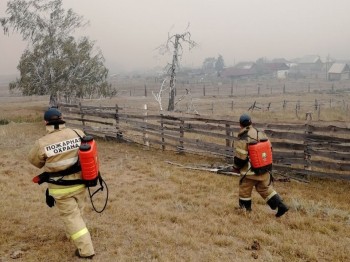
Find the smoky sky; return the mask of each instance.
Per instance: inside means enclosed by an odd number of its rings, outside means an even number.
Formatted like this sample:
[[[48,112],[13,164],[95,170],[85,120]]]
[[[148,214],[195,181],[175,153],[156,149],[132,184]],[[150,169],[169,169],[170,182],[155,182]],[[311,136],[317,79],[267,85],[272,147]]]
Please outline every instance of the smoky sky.
[[[90,22],[89,26],[76,32],[76,34],[88,36],[102,52],[106,60],[105,65],[109,68],[111,73],[124,72],[134,70],[145,70],[164,66],[171,61],[171,53],[160,55],[156,48],[167,41],[168,35],[181,34],[188,30],[191,34],[192,38],[198,45],[190,51],[184,42],[181,66],[200,67],[206,57],[212,57],[223,56],[226,66],[230,66],[241,61],[255,61],[259,58],[263,57],[267,59],[280,58],[292,59],[308,55],[318,55],[322,58],[329,56],[335,59],[349,59],[350,27],[350,0],[187,0],[122,0],[62,0],[65,8],[70,8]],[[18,34],[11,34],[5,37],[1,31],[0,38],[0,74],[16,73],[19,60],[26,46]],[[0,0],[0,16],[5,16],[6,0]]]

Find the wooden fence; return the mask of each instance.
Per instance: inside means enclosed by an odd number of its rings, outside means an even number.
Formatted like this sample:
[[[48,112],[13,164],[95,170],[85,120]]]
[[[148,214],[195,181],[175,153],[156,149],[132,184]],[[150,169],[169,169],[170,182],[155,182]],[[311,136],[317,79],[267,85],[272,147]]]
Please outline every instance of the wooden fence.
[[[241,96],[245,95],[254,96],[279,95],[283,94],[318,93],[322,92],[333,93],[342,92],[348,89],[350,84],[349,80],[331,81],[323,79],[283,79],[264,78],[252,79],[240,79],[232,80],[228,78],[223,78],[203,76],[183,77],[178,75],[176,83],[176,92],[179,97],[190,89],[193,97],[218,96],[228,96],[232,95]],[[130,78],[126,79],[118,78],[112,78],[108,80],[117,91],[119,95],[136,97],[139,96],[152,96],[152,92],[158,92],[164,79],[162,78]],[[165,85],[169,86],[169,82]]]
[[[239,128],[237,122],[217,117],[205,117],[193,115],[173,114],[147,110],[147,105],[142,109],[122,108],[117,105],[104,107],[100,106],[92,106],[61,104],[60,108],[64,114],[68,126],[82,129],[87,133],[108,139],[116,139],[120,141],[128,141],[142,144],[146,147],[154,147],[163,150],[175,150],[181,153],[189,153],[209,155],[213,155],[223,158],[228,162],[232,161],[233,151],[232,143],[236,139]],[[317,126],[309,124],[276,124],[254,123],[255,127],[266,132],[272,142],[273,150],[274,169],[301,175],[333,178],[337,179],[350,180],[350,129],[333,126]]]

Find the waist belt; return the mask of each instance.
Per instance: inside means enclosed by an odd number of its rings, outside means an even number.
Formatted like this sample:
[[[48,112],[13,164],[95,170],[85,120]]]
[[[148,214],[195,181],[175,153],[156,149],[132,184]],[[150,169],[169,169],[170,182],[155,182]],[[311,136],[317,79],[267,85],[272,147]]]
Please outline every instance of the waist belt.
[[[77,161],[74,165],[65,170],[56,172],[44,172],[39,175],[38,176],[39,180],[38,183],[39,185],[46,182],[47,183],[51,183],[51,184],[67,186],[70,185],[85,184],[86,181],[85,181],[81,179],[67,180],[63,180],[64,177],[78,172],[81,171],[81,167]],[[60,179],[56,180],[52,179],[55,177],[61,177]]]

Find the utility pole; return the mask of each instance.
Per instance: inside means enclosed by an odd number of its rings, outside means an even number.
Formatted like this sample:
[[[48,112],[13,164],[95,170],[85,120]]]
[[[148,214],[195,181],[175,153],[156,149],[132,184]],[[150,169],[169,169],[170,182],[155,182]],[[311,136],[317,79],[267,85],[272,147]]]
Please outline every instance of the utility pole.
[[[329,59],[330,57],[328,53],[326,60],[326,80],[328,80],[328,71]]]

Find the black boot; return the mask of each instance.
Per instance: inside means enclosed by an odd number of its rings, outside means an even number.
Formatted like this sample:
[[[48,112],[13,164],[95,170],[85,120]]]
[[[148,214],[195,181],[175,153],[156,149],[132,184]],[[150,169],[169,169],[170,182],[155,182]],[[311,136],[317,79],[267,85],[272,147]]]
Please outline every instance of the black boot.
[[[88,256],[81,256],[78,249],[76,249],[75,253],[75,257],[76,256],[80,258],[87,259],[93,259],[93,258],[95,254]]]
[[[289,210],[288,208],[283,202],[281,198],[278,194],[277,194],[272,197],[272,198],[267,201],[267,203],[270,207],[271,209],[276,210],[274,209],[278,208],[277,212],[275,216],[277,217],[281,217],[283,215]]]
[[[278,212],[276,213],[276,217],[279,217],[285,214],[289,209],[283,202],[280,202],[278,205]]]
[[[240,208],[244,209],[243,208],[247,210],[245,211],[252,211],[251,206],[252,201],[250,200],[245,200],[239,199],[239,204]]]

